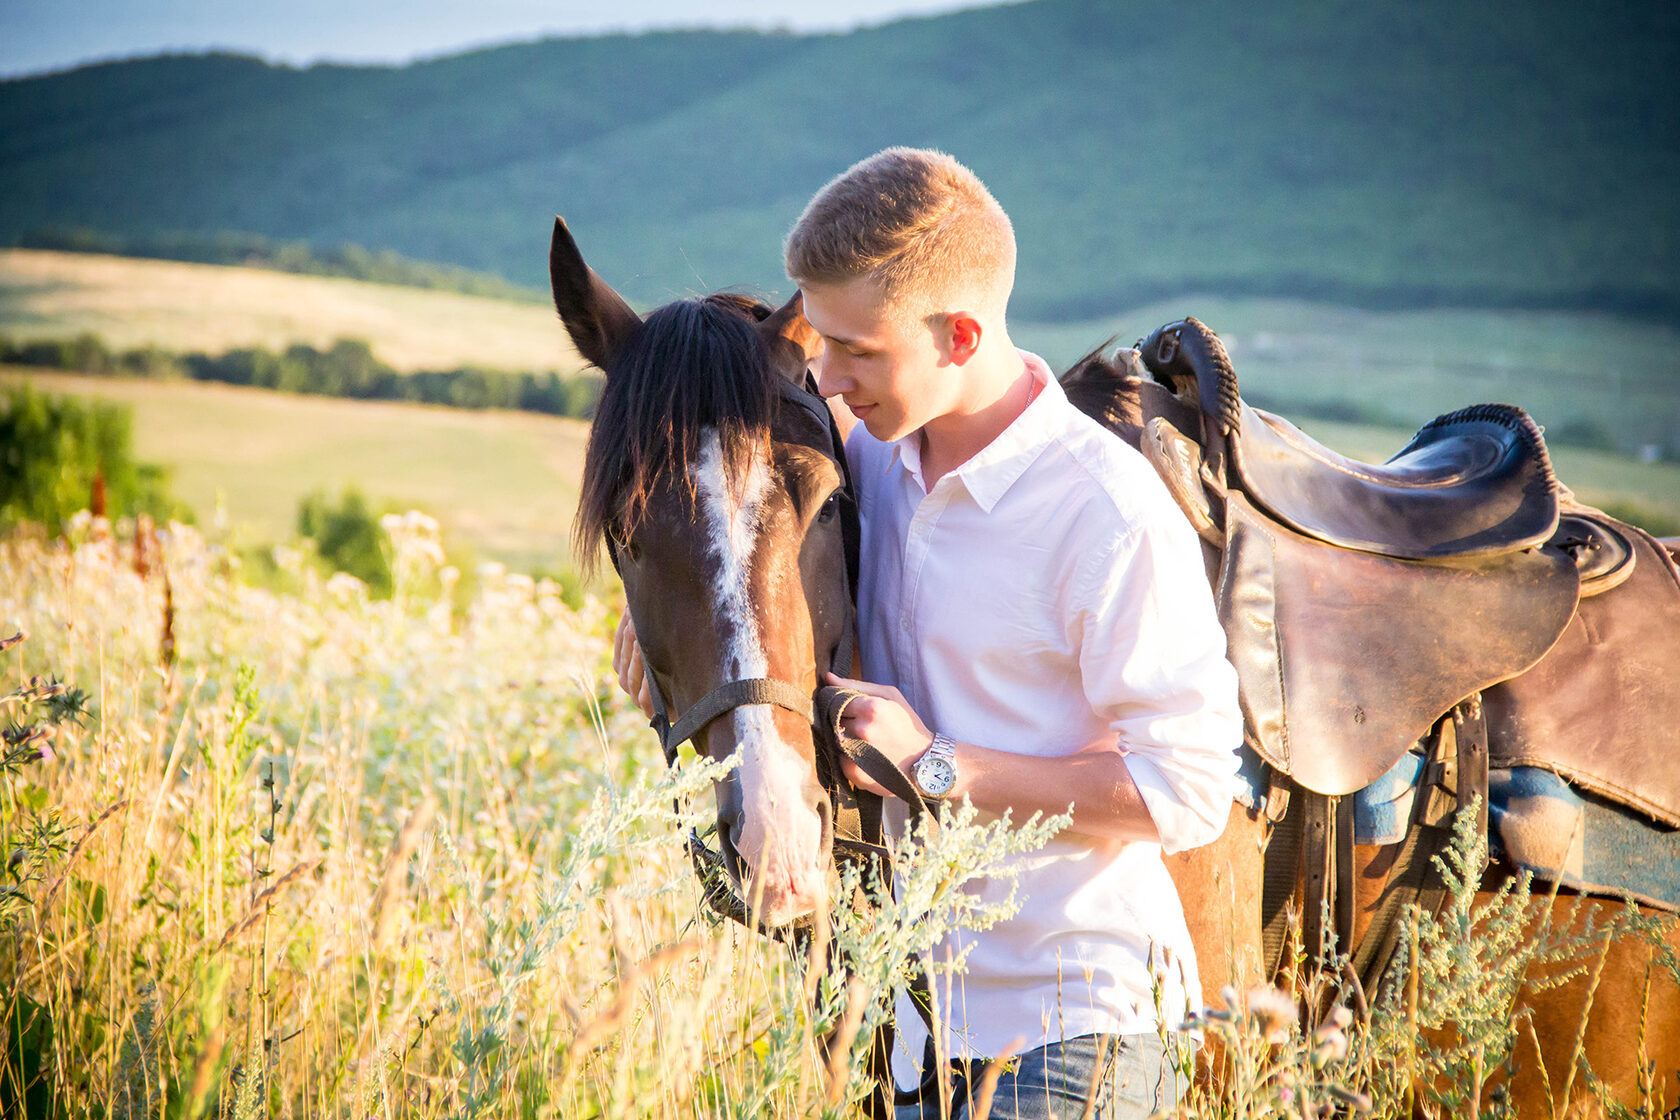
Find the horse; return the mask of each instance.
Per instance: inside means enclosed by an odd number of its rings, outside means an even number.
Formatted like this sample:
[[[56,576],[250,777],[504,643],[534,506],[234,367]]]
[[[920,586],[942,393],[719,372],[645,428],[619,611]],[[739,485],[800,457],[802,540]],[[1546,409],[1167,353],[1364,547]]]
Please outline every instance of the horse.
[[[786,687],[739,698],[678,738],[712,759],[740,758],[740,767],[715,784],[718,835],[729,875],[768,927],[780,927],[825,905],[832,848],[832,802],[818,772],[811,711],[821,668],[830,666],[852,622],[839,506],[844,483],[829,429],[813,409],[783,406],[783,392],[801,392],[815,338],[794,302],[778,311],[729,294],[675,302],[641,317],[586,265],[564,222],[557,219],[550,252],[551,283],[561,319],[581,355],[604,371],[605,380],[586,450],[576,531],[580,553],[591,555],[605,542],[623,585],[653,691],[679,724],[733,682],[782,682]]]
[[[799,295],[776,311],[758,300],[727,293],[677,301],[641,316],[586,264],[564,220],[556,218],[548,260],[554,304],[575,348],[606,376],[587,445],[575,531],[578,554],[588,560],[604,545],[622,582],[655,709],[654,725],[670,767],[684,742],[712,760],[738,759],[740,764],[715,783],[717,850],[691,832],[688,849],[714,911],[811,951],[811,969],[845,969],[819,941],[836,860],[885,866],[891,855],[884,843],[880,797],[850,787],[839,764],[842,751],[907,797],[915,793],[884,755],[837,732],[847,692],[821,684],[824,671],[852,672],[858,527],[838,427],[807,373],[822,341],[803,317]],[[875,1115],[891,1115],[890,1030],[880,1029],[868,1045],[867,1069],[878,1087],[865,1106]],[[841,1028],[822,1045],[851,1044]]]
[[[1659,749],[1674,742],[1675,675],[1680,662],[1680,574],[1664,543],[1579,504],[1553,477],[1538,428],[1519,410],[1486,405],[1441,417],[1384,467],[1346,460],[1241,399],[1228,354],[1215,334],[1192,318],[1160,329],[1130,350],[1097,349],[1061,377],[1072,403],[1147,456],[1200,536],[1239,674],[1248,744],[1269,775],[1214,844],[1169,858],[1204,976],[1251,984],[1281,973],[1277,930],[1298,912],[1309,957],[1330,944],[1319,907],[1368,988],[1381,980],[1394,949],[1404,902],[1437,905],[1443,892],[1428,865],[1440,828],[1453,810],[1479,803],[1485,829],[1488,759],[1561,771],[1647,816],[1674,820],[1677,762]],[[1587,1078],[1574,1076],[1577,1047],[1613,1096],[1625,1102],[1658,1087],[1671,1105],[1680,1095],[1680,987],[1655,958],[1680,951],[1680,928],[1669,926],[1662,948],[1631,936],[1606,944],[1597,964],[1564,985],[1519,996],[1530,1029],[1519,1032],[1507,1091],[1516,1116],[1582,1115],[1600,1107]],[[1438,787],[1418,792],[1408,834],[1398,843],[1354,844],[1346,796],[1420,755]],[[1626,904],[1611,897],[1580,897],[1570,909],[1537,892],[1528,902],[1528,929],[1608,919]],[[1484,870],[1476,901],[1482,905],[1515,869],[1497,861]],[[1605,734],[1588,723],[1591,703],[1618,712]]]

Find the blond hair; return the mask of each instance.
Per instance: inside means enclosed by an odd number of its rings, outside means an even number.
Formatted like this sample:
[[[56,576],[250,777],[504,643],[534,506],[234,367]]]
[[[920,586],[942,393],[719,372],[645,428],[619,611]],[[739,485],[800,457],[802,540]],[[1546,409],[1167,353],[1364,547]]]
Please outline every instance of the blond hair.
[[[798,284],[843,284],[867,276],[877,281],[889,306],[916,315],[964,308],[1003,315],[1013,284],[1017,250],[1011,223],[1000,205],[973,172],[946,153],[895,146],[859,162],[818,190],[790,232],[783,248],[786,273]]]

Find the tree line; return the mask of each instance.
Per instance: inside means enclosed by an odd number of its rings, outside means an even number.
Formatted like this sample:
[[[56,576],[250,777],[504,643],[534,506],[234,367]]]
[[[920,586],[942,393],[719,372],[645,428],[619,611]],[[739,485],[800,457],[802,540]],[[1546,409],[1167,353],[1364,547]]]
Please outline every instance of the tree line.
[[[129,233],[51,225],[26,232],[16,239],[17,247],[261,268],[289,273],[354,279],[371,282],[448,291],[529,303],[546,302],[546,291],[519,286],[495,274],[447,264],[415,260],[387,249],[370,249],[348,242],[319,248],[303,240],[281,240],[250,233],[226,230]]]
[[[468,409],[502,408],[584,419],[592,417],[601,386],[599,375],[585,373],[562,375],[553,371],[519,372],[473,366],[434,371],[400,372],[379,359],[364,339],[340,339],[323,349],[298,342],[279,352],[260,346],[233,348],[219,355],[197,352],[179,353],[152,346],[116,350],[99,336],[90,332],[67,338],[15,341],[0,335],[0,362],[100,375],[160,379],[187,379],[350,399],[416,402]]]

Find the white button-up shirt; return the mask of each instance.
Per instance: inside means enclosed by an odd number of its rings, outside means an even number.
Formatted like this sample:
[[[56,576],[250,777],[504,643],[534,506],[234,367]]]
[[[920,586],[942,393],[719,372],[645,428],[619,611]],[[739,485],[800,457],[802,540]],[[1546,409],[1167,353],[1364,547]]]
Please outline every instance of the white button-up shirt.
[[[969,952],[964,972],[936,996],[949,1021],[951,1057],[992,1057],[1020,1037],[1026,1049],[1086,1033],[1148,1033],[1155,1029],[1150,967],[1152,945],[1169,1029],[1187,1005],[1200,1006],[1199,981],[1179,899],[1160,857],[1216,839],[1230,811],[1242,733],[1236,681],[1209,588],[1198,538],[1144,457],[1072,406],[1041,358],[1022,353],[1042,388],[1024,412],[987,448],[925,489],[916,434],[886,445],[857,424],[846,442],[863,520],[859,634],[864,678],[898,687],[927,725],[960,741],[1024,755],[1059,757],[1106,735],[1117,736],[1126,767],[1155,823],[1160,843],[1106,841],[1065,834],[1015,863],[1023,903],[1017,915],[987,930],[956,935]],[[901,1045],[893,1063],[900,1085],[914,1084],[926,1032],[906,996],[897,1006]],[[1004,897],[1007,884],[987,879],[978,890]],[[935,958],[959,946],[935,946]]]

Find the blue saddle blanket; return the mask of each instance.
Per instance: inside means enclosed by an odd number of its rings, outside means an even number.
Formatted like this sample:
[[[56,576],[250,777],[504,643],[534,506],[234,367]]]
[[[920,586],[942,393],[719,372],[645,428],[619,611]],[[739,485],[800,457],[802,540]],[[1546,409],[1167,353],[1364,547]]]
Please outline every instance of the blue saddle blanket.
[[[1575,786],[1551,771],[1534,767],[1513,767],[1489,771],[1490,850],[1492,854],[1533,873],[1535,879],[1586,893],[1633,897],[1637,902],[1670,911],[1680,910],[1680,830],[1657,824],[1635,812]],[[1355,840],[1360,844],[1393,844],[1403,839],[1419,791],[1426,758],[1414,750],[1374,783],[1354,795]]]

